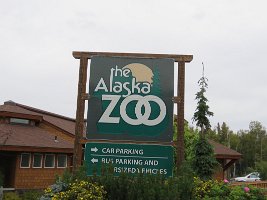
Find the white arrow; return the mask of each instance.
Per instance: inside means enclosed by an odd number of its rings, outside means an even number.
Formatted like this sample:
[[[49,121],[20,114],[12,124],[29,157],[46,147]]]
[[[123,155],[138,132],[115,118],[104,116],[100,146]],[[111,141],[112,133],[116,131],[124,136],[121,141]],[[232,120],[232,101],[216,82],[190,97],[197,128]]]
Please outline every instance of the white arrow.
[[[90,151],[96,152],[99,150],[95,147],[90,149],[92,150]]]
[[[93,163],[97,163],[98,161],[98,159],[92,158],[91,161]]]

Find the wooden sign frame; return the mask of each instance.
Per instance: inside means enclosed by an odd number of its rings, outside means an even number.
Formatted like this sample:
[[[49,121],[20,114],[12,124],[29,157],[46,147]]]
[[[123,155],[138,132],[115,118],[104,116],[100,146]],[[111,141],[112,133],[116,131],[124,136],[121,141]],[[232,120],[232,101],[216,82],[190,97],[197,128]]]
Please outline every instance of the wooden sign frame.
[[[82,162],[82,144],[84,128],[84,120],[85,104],[85,100],[88,100],[88,96],[89,96],[86,92],[87,75],[88,63],[88,59],[90,59],[94,56],[124,57],[131,58],[158,58],[156,59],[165,58],[169,58],[174,59],[174,61],[178,63],[178,81],[177,94],[178,96],[173,98],[173,102],[177,104],[177,143],[177,159],[176,166],[179,167],[184,159],[184,105],[185,83],[185,63],[188,63],[192,61],[193,57],[192,55],[163,54],[153,54],[131,53],[124,53],[102,52],[85,52],[75,51],[72,53],[74,58],[80,60],[79,79],[78,83],[77,106],[76,113],[75,136],[74,148],[73,157],[73,172],[77,171]]]

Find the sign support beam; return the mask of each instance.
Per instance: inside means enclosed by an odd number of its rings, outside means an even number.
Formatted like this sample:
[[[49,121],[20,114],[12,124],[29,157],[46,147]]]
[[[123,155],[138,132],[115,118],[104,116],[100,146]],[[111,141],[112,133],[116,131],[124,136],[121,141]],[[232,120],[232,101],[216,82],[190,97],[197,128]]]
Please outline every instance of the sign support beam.
[[[82,146],[81,141],[83,137],[84,129],[84,118],[85,104],[85,100],[84,96],[86,96],[86,86],[87,74],[88,62],[88,58],[82,54],[80,59],[79,80],[78,85],[77,106],[76,113],[75,134],[74,148],[73,163],[73,173],[75,173],[80,165],[82,164]]]
[[[170,58],[175,60],[175,62],[191,62],[193,58],[193,56],[191,55],[186,55],[168,54],[151,54],[133,53],[122,53],[104,52],[80,52],[74,51],[73,53],[73,57],[77,59],[80,59],[82,56],[87,58],[90,59],[91,59],[92,56],[104,56],[115,57],[119,57],[138,58],[160,58],[158,59],[165,58]]]
[[[177,90],[178,98],[176,104],[177,102],[177,164],[176,162],[177,170],[180,167],[185,158],[184,157],[184,150],[185,152],[184,145],[184,104],[185,76],[185,62],[178,62],[178,85]]]

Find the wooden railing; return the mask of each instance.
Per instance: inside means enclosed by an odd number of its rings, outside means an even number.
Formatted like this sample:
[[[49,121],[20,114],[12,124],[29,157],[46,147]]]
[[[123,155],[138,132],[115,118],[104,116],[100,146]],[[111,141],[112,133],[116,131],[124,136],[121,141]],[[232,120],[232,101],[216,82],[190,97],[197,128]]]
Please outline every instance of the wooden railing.
[[[16,189],[12,188],[3,188],[1,185],[0,190],[0,200],[4,199],[3,198],[3,195],[4,191],[13,191]]]
[[[258,188],[262,188],[267,189],[267,181],[256,181],[252,182],[235,182],[230,185],[235,186],[245,185],[247,186],[251,185]]]

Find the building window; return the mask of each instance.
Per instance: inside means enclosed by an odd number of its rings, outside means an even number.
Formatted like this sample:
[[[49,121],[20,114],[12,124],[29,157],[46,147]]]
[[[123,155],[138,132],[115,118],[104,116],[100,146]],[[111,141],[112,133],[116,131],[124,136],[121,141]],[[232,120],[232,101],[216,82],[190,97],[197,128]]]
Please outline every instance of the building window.
[[[14,118],[10,118],[10,123],[17,124],[21,124],[28,125],[30,122],[30,120],[26,119]]]
[[[55,155],[53,154],[46,154],[45,157],[45,163],[44,167],[47,168],[54,168],[55,166]]]
[[[43,158],[42,154],[34,154],[33,157],[33,168],[42,168],[42,158]]]
[[[23,168],[30,168],[31,154],[29,153],[23,153],[21,154],[20,167]]]
[[[57,157],[57,167],[60,168],[66,168],[67,166],[67,155],[65,155],[59,154]]]

